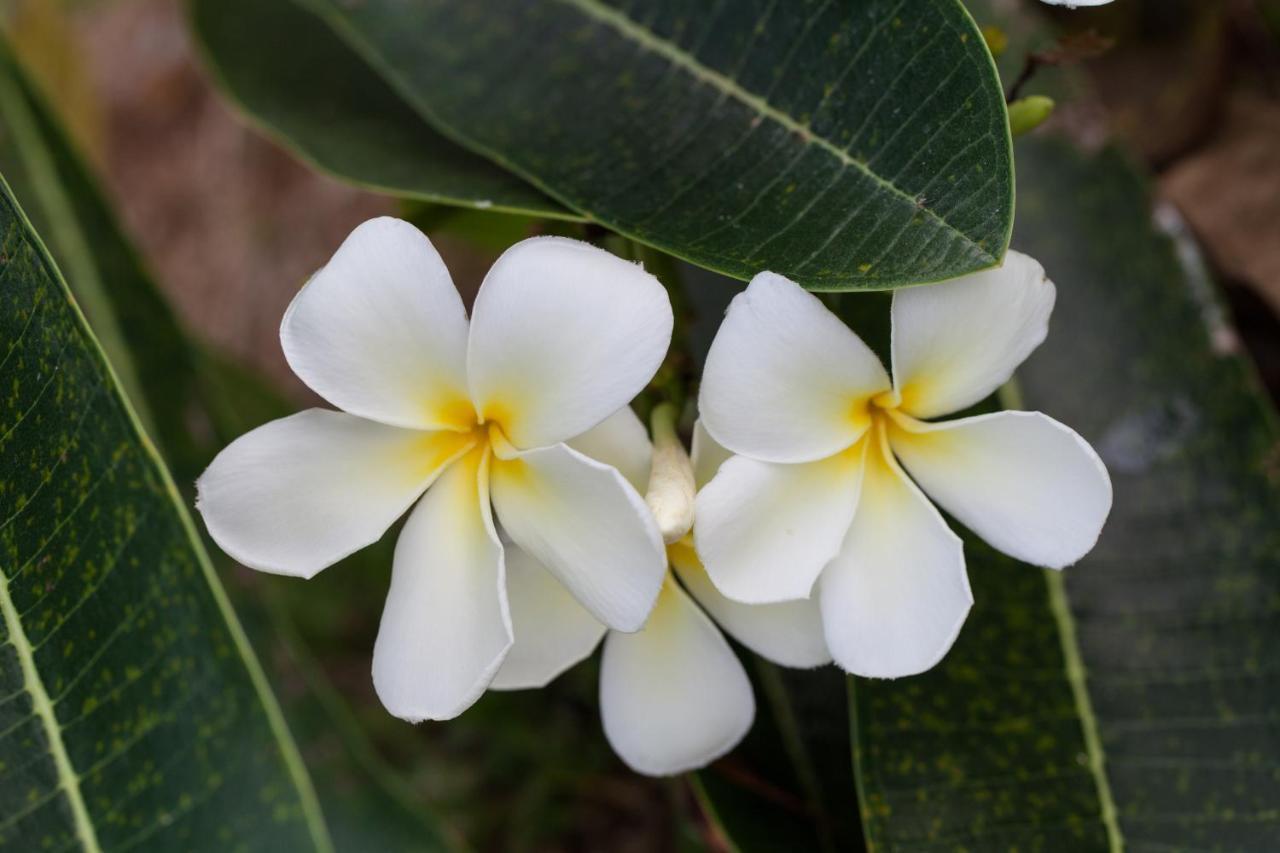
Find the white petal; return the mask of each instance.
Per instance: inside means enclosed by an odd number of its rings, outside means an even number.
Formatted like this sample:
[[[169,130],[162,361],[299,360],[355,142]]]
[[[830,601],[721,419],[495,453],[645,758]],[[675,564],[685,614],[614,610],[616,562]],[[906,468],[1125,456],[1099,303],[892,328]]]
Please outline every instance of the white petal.
[[[943,508],[999,550],[1027,563],[1059,569],[1082,558],[1095,544],[1112,505],[1112,487],[1104,464],[1088,443],[1071,429],[1040,413],[1008,411],[934,424],[917,423],[890,430],[891,445],[906,469],[925,492]]]
[[[238,438],[219,454],[197,481],[197,505],[214,540],[229,555],[245,565],[267,572],[308,577],[378,539],[449,463],[476,441],[470,435],[451,431],[429,432],[391,427],[344,413],[313,408],[266,424]]]
[[[868,426],[867,402],[890,386],[887,375],[875,354],[814,296],[787,279],[772,273],[759,273],[744,292],[734,298],[707,356],[698,407],[707,431],[732,452],[771,462],[802,462],[825,458],[853,444]]]
[[[329,261],[295,297],[283,319],[280,333],[284,354],[294,372],[322,397],[345,411],[397,426],[421,428],[468,428],[475,420],[467,395],[465,367],[467,322],[464,306],[438,253],[422,233],[404,221],[383,217],[364,222],[352,232]]]
[[[638,492],[643,493],[647,486],[653,449],[646,428],[630,406],[624,406],[600,424],[568,441],[568,446],[597,461],[616,468]]]
[[[711,481],[723,463],[733,455],[729,450],[718,443],[707,431],[699,418],[694,425],[691,452],[691,460],[694,470],[695,483],[700,489]]]
[[[640,628],[653,605],[666,571],[666,558],[661,536],[641,496],[617,471],[562,444],[525,452],[510,460],[495,459],[492,471],[493,503],[503,527],[511,539],[546,566],[598,620],[615,629],[631,632]]]
[[[585,243],[558,237],[539,237],[515,244],[498,259],[484,280],[474,306],[468,358],[469,379],[473,399],[486,420],[498,422],[512,444],[525,450],[565,441],[590,429],[633,399],[651,379],[667,352],[674,320],[669,300],[659,281],[638,266]]]
[[[507,591],[515,641],[489,688],[501,690],[536,688],[544,686],[563,672],[590,655],[605,633],[606,628],[592,616],[547,569],[521,548],[512,544],[505,547]]]
[[[895,291],[892,307],[894,384],[902,399],[902,410],[918,418],[930,418],[955,412],[982,400],[1010,378],[1013,372],[1046,337],[1056,291],[1037,261],[1016,251],[1008,251],[1002,267],[976,273],[940,284]]]
[[[762,462],[742,456],[730,458],[697,496],[694,533],[697,550],[714,584],[723,594],[742,603],[757,604],[807,598],[818,575],[839,550],[853,518],[858,499],[864,442],[833,456],[816,462],[791,465]]]
[[[741,643],[768,660],[787,667],[811,668],[831,661],[831,657],[826,647],[817,599],[808,599],[770,604],[748,605],[735,602],[725,597],[715,588],[692,547],[681,542],[668,548],[672,567],[685,587],[707,613],[726,631]]]
[[[755,704],[751,686],[744,669],[719,631],[674,582],[668,579],[646,628],[635,634],[610,633],[605,642],[600,681],[600,704],[605,735],[615,751],[629,767],[639,772],[660,777],[702,767],[729,751],[748,731],[754,718]]]
[[[847,541],[819,580],[818,592],[827,644],[837,664],[850,673],[864,676],[894,678],[923,672],[936,664],[953,644],[972,603],[960,539],[946,526],[940,514],[898,467],[881,440],[881,449],[869,448],[860,502]]]
[[[487,451],[476,450],[452,466],[429,491],[408,519],[397,543],[390,586],[374,650],[373,679],[377,695],[391,714],[412,722],[451,719],[466,710],[487,688],[512,643],[512,628],[505,590],[503,550],[489,517],[488,498],[484,490]]]

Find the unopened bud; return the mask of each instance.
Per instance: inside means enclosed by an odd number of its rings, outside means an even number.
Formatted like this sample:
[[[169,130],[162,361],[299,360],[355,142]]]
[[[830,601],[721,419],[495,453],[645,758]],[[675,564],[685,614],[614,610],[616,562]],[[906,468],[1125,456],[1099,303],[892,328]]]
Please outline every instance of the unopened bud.
[[[1016,138],[1034,129],[1048,119],[1054,110],[1055,102],[1050,98],[1038,95],[1032,95],[1018,100],[1008,105],[1008,111],[1011,134]]]
[[[644,498],[656,521],[666,544],[677,542],[687,534],[693,525],[696,488],[692,464],[676,430],[677,411],[674,405],[665,402],[655,408],[651,417],[653,451],[648,488]]]

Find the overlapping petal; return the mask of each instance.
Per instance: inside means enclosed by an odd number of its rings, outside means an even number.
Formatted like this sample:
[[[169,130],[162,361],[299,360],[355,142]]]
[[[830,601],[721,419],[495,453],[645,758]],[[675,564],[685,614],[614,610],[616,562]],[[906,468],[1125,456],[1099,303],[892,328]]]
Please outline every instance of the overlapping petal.
[[[411,721],[451,719],[467,709],[486,689],[511,646],[513,634],[505,589],[503,549],[491,520],[486,490],[488,450],[480,447],[451,466],[414,509],[400,535],[395,552],[392,578],[374,650],[373,681],[380,700],[393,715]]]
[[[672,568],[697,603],[729,634],[756,653],[773,662],[788,667],[811,668],[831,661],[822,631],[820,613],[816,598],[761,605],[746,605],[730,600],[718,591],[710,579],[692,547],[686,543],[678,543],[667,548]]]
[[[1001,267],[976,273],[939,285],[895,291],[892,308],[894,385],[901,397],[901,410],[917,418],[932,418],[956,412],[982,400],[1010,378],[1013,372],[1046,337],[1049,317],[1055,301],[1055,289],[1037,260],[1009,250]]]
[[[489,687],[501,690],[536,688],[544,686],[563,672],[590,655],[606,632],[605,626],[595,619],[551,573],[528,553],[514,544],[505,547],[507,591],[515,641]]]
[[[567,442],[568,446],[597,461],[616,468],[639,493],[643,493],[647,486],[653,452],[653,448],[644,424],[629,406],[624,406],[595,427]]]
[[[600,704],[605,733],[614,750],[633,770],[652,775],[670,775],[702,766],[727,752],[746,734],[754,718],[755,705],[751,685],[742,666],[719,631],[672,579],[667,581],[645,629],[633,634],[610,633],[606,639],[601,669]]]
[[[285,313],[280,334],[285,356],[294,372],[320,395],[342,410],[391,425],[427,429],[469,427],[475,419],[467,397],[466,371],[467,321],[464,306],[440,257],[427,238],[411,224],[384,216],[361,224],[347,238],[328,263],[306,284]]]
[[[839,551],[854,515],[858,501],[864,443],[860,443],[831,457],[803,464],[777,464],[737,455],[723,463],[715,477],[697,495],[694,534],[697,550],[715,586],[727,597],[751,605],[807,598],[818,575]]]
[[[641,627],[656,597],[667,569],[662,538],[642,498],[617,470],[562,444],[519,453],[510,459],[495,459],[492,471],[492,497],[501,525],[514,542],[529,552],[574,593],[575,597],[600,621],[616,630],[635,631]]]
[[[921,673],[936,664],[953,644],[972,603],[961,543],[929,501],[898,467],[882,437],[869,450],[858,509],[844,546],[822,575],[818,593],[827,645],[835,661],[846,671],[862,676],[893,678]]]
[[[486,420],[499,423],[508,439],[518,448],[531,449],[565,441],[590,429],[633,399],[653,376],[669,345],[673,321],[669,299],[659,282],[640,267],[582,242],[553,237],[538,237],[514,245],[501,256],[485,278],[474,307],[468,354],[468,377],[474,402]]]
[[[773,273],[759,273],[744,292],[734,298],[707,357],[698,405],[706,430],[731,451],[764,461],[784,463],[806,462],[828,457],[853,444],[868,427],[867,401],[889,387],[889,379],[875,354],[814,296],[792,282]]]
[[[701,488],[711,481],[720,468],[733,454],[719,443],[708,433],[700,420],[694,423],[690,457],[693,468],[696,487]]]
[[[462,454],[475,441],[470,435],[449,431],[428,432],[391,427],[344,413],[313,408],[264,425],[231,442],[213,461],[197,482],[198,506],[212,538],[229,555],[247,566],[273,573],[307,577],[379,539],[450,461]]]
[[[1005,554],[1036,565],[1059,569],[1082,558],[1095,544],[1112,504],[1112,488],[1105,466],[1087,442],[1069,428],[1040,413],[1008,411],[928,425],[902,418],[889,433],[893,450],[919,486],[944,509]]]

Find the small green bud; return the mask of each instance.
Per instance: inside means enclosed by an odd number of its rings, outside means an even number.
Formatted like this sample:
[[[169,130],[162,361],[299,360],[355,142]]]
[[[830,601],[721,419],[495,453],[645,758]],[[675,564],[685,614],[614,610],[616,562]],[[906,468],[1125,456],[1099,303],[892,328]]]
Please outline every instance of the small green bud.
[[[1034,129],[1047,120],[1054,110],[1055,104],[1051,98],[1038,95],[1032,95],[1018,100],[1008,105],[1008,110],[1011,133],[1016,138]]]

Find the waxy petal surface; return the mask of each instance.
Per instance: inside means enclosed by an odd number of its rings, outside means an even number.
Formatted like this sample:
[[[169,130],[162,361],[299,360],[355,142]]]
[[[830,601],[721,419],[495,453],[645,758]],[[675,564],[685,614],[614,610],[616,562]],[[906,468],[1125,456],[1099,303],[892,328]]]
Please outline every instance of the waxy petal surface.
[[[787,279],[767,271],[754,277],[746,290],[734,298],[708,353],[698,402],[704,428],[730,451],[764,461],[784,463],[806,462],[828,457],[854,444],[870,424],[866,402],[889,387],[888,377],[876,355],[813,295]]]
[[[470,435],[450,431],[426,432],[388,426],[341,412],[313,408],[266,424],[242,436],[219,453],[197,482],[197,504],[212,538],[229,555],[247,566],[272,573],[307,577],[379,539],[448,464],[475,442]]]
[[[739,455],[723,463],[715,477],[697,494],[694,537],[698,553],[716,587],[729,598],[749,605],[807,598],[820,572],[840,550],[858,503],[864,446],[863,442],[835,456],[810,463],[788,465],[763,462]]]
[[[513,636],[505,589],[503,549],[492,523],[484,487],[487,450],[477,449],[449,468],[412,512],[397,542],[391,582],[374,650],[373,675],[375,689],[384,706],[395,716],[412,722],[451,719],[466,710],[486,689],[511,646]]]
[[[891,312],[894,385],[901,397],[901,410],[917,418],[932,418],[957,412],[984,399],[1012,376],[1013,372],[1046,337],[1056,292],[1037,260],[1009,250],[1002,266],[936,285],[909,288],[895,291]]]
[[[283,318],[280,334],[285,356],[294,372],[310,387],[335,406],[353,414],[397,426],[427,429],[447,428],[466,429],[475,419],[467,398],[466,357],[468,326],[463,303],[442,260],[428,239],[414,225],[384,216],[358,225],[325,266],[315,274],[294,299]]]
[[[892,448],[914,480],[935,502],[997,549],[1020,560],[1048,568],[1061,568],[1079,560],[1094,547],[1112,505],[1112,486],[1104,464],[1087,442],[1072,430],[1045,415],[1032,412],[1006,411],[936,424],[909,424],[889,430]]]
[[[614,750],[630,768],[649,775],[666,776],[701,767],[729,751],[750,730],[756,704],[746,672],[717,628],[672,579],[667,581],[645,629],[633,634],[610,633],[606,639],[601,667],[600,704],[605,733]]]
[[[818,593],[827,645],[836,663],[848,672],[862,676],[894,678],[922,673],[936,664],[953,644],[972,604],[961,541],[949,528],[935,508],[889,456],[885,442],[881,441],[867,453],[866,470],[858,509],[843,548],[821,576]]]
[[[532,449],[566,441],[592,428],[632,400],[650,381],[666,354],[674,321],[670,301],[660,283],[640,267],[586,243],[555,237],[537,237],[518,243],[503,253],[487,275],[475,301],[468,353],[468,374],[473,401],[485,419],[499,423],[508,439],[519,449]]]
[[[638,631],[653,605],[666,572],[666,558],[663,543],[652,516],[638,492],[614,469],[562,444],[520,453],[513,459],[495,459],[492,471],[492,500],[503,528],[515,543],[526,550],[555,575],[598,620],[617,630]]]

